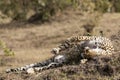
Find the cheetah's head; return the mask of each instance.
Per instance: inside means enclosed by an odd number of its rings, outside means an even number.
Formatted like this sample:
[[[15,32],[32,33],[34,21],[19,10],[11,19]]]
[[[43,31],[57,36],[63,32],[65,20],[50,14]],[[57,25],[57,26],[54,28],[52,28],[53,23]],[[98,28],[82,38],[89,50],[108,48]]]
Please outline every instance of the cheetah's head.
[[[105,54],[105,50],[104,50],[100,48],[95,48],[85,47],[84,52],[84,57],[87,58],[91,58],[95,57],[99,55],[104,55]]]

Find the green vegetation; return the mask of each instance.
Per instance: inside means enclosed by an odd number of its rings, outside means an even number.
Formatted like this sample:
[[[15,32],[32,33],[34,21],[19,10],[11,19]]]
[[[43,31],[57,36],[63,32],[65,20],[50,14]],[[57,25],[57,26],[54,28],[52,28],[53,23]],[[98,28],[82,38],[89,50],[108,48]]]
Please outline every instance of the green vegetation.
[[[95,10],[97,10],[101,12],[107,12],[110,7],[111,9],[111,2],[110,4],[109,0],[96,0],[95,3],[95,7],[96,5]]]
[[[96,11],[103,12],[111,12],[115,11],[116,12],[120,12],[120,1],[118,0],[1,0],[0,3],[0,11],[5,14],[9,17],[10,17],[14,20],[21,21],[28,20],[28,18],[27,17],[31,10],[32,11],[35,13],[30,15],[29,16],[30,19],[32,16],[37,14],[39,18],[36,18],[42,21],[45,21],[50,19],[52,15],[53,17],[58,11],[62,11],[66,9],[67,8],[72,8],[77,10],[77,9],[83,12],[92,12]]]
[[[13,20],[25,20],[27,15],[30,10],[32,10],[36,13],[34,14],[38,14],[42,16],[41,19],[42,20],[50,18],[50,16],[54,15],[56,12],[56,11],[60,9],[61,10],[62,10],[68,6],[72,5],[72,0],[21,0],[23,1],[15,0],[4,0],[0,1],[0,10],[5,14],[13,18]],[[73,0],[73,5],[75,4]]]
[[[0,41],[0,48],[2,48],[5,56],[13,56],[14,54],[14,52],[6,46],[6,44],[2,41]]]

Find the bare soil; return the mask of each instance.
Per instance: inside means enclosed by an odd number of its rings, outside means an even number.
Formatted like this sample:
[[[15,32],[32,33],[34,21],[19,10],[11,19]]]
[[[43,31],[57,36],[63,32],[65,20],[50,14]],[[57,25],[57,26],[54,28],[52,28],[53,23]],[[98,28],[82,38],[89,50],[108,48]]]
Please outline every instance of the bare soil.
[[[85,29],[81,26],[85,24],[88,19],[92,18],[92,14],[86,14],[84,15],[79,12],[75,11],[68,11],[70,12],[65,12],[56,16],[56,19],[52,19],[50,22],[46,22],[42,24],[31,24],[25,23],[25,24],[17,22],[5,25],[1,25],[0,28],[0,40],[2,40],[7,43],[5,44],[9,47],[15,52],[15,56],[4,56],[2,50],[0,53],[0,80],[104,80],[102,79],[107,80],[109,79],[114,80],[119,80],[120,78],[120,28],[120,14],[118,13],[105,13],[101,18],[98,23],[98,24],[99,25],[94,28],[93,34],[99,36],[99,31],[103,31],[105,37],[107,37],[111,39],[114,45],[115,49],[115,55],[107,62],[104,61],[104,59],[98,58],[99,59],[95,60],[102,65],[97,66],[95,65],[95,61],[91,62],[86,63],[88,64],[73,65],[65,66],[61,68],[52,69],[44,71],[38,74],[30,75],[32,74],[14,74],[6,74],[5,71],[8,68],[13,68],[36,62],[39,62],[49,58],[53,56],[50,52],[52,48],[56,47],[58,45],[67,38],[71,36],[78,35],[82,35],[85,33]]]

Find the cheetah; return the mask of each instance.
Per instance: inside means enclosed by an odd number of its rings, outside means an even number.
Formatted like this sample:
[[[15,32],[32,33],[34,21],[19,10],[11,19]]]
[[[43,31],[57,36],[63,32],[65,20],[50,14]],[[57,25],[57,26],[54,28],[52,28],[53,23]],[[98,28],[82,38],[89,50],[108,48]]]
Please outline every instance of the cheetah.
[[[73,61],[76,61],[76,59],[79,61],[83,62],[84,58],[86,63],[87,60],[86,59],[95,57],[96,56],[102,55],[107,56],[112,55],[114,51],[114,49],[111,41],[107,38],[99,36],[100,37],[94,36],[73,36],[75,37],[68,38],[66,41],[56,48],[53,48],[52,53],[55,54],[54,56],[49,59],[42,62],[40,62],[32,64],[27,65],[23,67],[11,69],[7,69],[6,71],[7,73],[11,72],[15,72],[24,71],[28,73],[31,73],[40,72],[40,71],[52,68],[63,66],[65,64],[69,64]],[[67,51],[65,54],[64,51]],[[69,49],[71,50],[69,53]],[[71,52],[74,51],[76,52]]]
[[[111,40],[107,39],[109,38],[98,36],[100,37],[94,36],[74,36],[70,38],[69,38],[56,48],[53,48],[51,52],[54,54],[58,54],[62,51],[64,51],[64,50],[73,46],[77,44],[82,45],[82,50],[84,47],[84,50],[89,48],[90,49],[91,48],[92,50],[92,48],[96,50],[99,49],[97,48],[101,49],[101,51],[99,50],[97,53],[97,54],[102,55],[111,55],[114,51],[114,50]],[[95,49],[96,47],[97,49]]]

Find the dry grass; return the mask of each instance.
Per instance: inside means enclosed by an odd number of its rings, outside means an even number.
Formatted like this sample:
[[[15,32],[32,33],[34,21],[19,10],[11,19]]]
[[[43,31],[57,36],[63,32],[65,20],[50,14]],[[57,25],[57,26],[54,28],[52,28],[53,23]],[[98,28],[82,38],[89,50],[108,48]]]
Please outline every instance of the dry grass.
[[[83,35],[85,31],[83,27],[81,27],[86,21],[90,15],[82,15],[78,12],[74,12],[74,15],[72,11],[68,11],[70,12],[64,12],[64,15],[60,15],[54,20],[48,23],[45,23],[41,25],[36,25],[32,24],[22,25],[16,26],[18,25],[8,25],[6,26],[10,28],[3,28],[3,26],[0,30],[0,39],[4,41],[15,53],[15,56],[11,57],[0,57],[0,60],[4,60],[2,61],[6,63],[4,64],[0,64],[0,72],[4,73],[5,69],[10,68],[17,67],[36,62],[42,61],[52,56],[53,56],[50,52],[50,50],[58,45],[64,40],[69,37],[75,35]],[[102,30],[105,36],[110,38],[111,36],[112,35],[117,33],[120,29],[120,23],[119,25],[120,19],[120,14],[116,13],[112,14],[107,13],[103,15],[103,16],[99,22],[99,26],[94,28],[94,35],[99,35],[99,31]],[[64,73],[63,75],[60,76],[64,76]],[[10,27],[12,26],[13,28]],[[27,26],[25,27],[22,26]],[[16,24],[18,24],[17,22]],[[1,54],[0,56],[2,56]],[[76,76],[75,74],[74,76]]]

